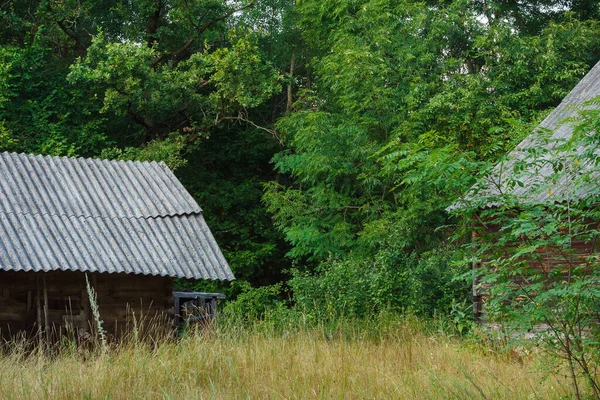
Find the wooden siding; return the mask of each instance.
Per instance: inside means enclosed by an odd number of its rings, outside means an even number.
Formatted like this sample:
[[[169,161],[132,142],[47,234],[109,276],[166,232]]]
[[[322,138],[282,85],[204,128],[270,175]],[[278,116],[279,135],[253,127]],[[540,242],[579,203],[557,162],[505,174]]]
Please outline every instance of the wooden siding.
[[[69,330],[79,337],[93,328],[93,321],[84,273],[71,271],[29,272],[0,271],[0,335],[3,339],[21,332],[31,337],[36,334],[41,326],[42,330],[47,326],[55,339]],[[150,319],[160,318],[166,329],[170,329],[173,317],[172,278],[140,275],[88,273],[88,278],[97,295],[97,301],[104,328],[110,336],[120,336],[132,327],[134,317],[138,326],[148,325]],[[47,294],[47,321],[45,311],[44,280]]]
[[[481,263],[474,263],[473,267],[475,271],[473,285],[473,310],[475,319],[484,324],[488,322],[487,314],[485,310],[485,304],[486,298],[490,287],[480,283],[477,273],[477,269],[489,265],[487,260],[483,259]],[[557,267],[565,264],[565,255],[560,253],[556,248],[547,247],[549,248],[539,249],[535,252],[539,257],[531,263],[535,268],[546,274],[550,273]],[[575,265],[581,265],[585,263],[585,259],[593,253],[598,251],[598,242],[594,240],[586,242],[574,239],[571,244],[570,262]],[[499,232],[500,228],[492,223],[487,223],[486,229],[480,228],[473,231],[472,237],[475,247],[478,241],[484,240],[485,234],[494,234]],[[600,224],[589,222],[590,229],[600,229]],[[518,282],[517,277],[514,282]]]

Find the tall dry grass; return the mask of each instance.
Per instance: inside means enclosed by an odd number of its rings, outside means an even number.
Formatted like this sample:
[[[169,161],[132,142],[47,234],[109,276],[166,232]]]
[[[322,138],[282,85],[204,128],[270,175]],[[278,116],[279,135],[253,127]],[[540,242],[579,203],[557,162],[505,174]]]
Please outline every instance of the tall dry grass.
[[[323,327],[282,329],[278,330],[235,326],[217,327],[210,331],[190,332],[178,341],[165,341],[150,343],[132,342],[114,347],[106,354],[82,349],[67,343],[58,354],[51,357],[19,350],[19,345],[15,343],[9,352],[0,358],[0,399],[309,399],[313,398],[346,399],[537,399],[559,398],[570,395],[567,379],[543,378],[543,373],[536,372],[534,356],[521,360],[475,345],[434,334],[426,334],[416,321],[404,320],[377,329],[358,326],[329,329]]]

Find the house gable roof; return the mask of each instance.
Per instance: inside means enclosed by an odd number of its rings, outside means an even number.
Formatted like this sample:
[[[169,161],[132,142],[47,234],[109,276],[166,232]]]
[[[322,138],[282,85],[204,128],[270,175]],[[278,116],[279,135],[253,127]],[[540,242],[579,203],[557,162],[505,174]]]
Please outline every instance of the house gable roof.
[[[121,161],[61,157],[37,156],[4,152],[0,154],[0,270],[35,271],[63,270],[154,275],[196,279],[235,279],[202,215],[202,210],[164,163]]]
[[[467,201],[480,197],[488,198],[504,194],[509,194],[513,195],[522,202],[546,203],[560,202],[570,198],[585,198],[588,193],[584,187],[574,193],[568,182],[573,178],[567,174],[563,174],[550,190],[538,190],[539,184],[548,180],[555,172],[550,162],[544,163],[535,173],[530,172],[521,185],[509,184],[510,180],[517,175],[516,168],[519,163],[531,157],[530,151],[543,146],[549,151],[562,140],[567,140],[571,138],[573,131],[573,124],[566,119],[577,116],[582,107],[592,107],[584,104],[600,95],[600,61],[587,73],[575,87],[562,101],[539,125],[534,132],[522,141],[509,153],[504,161],[496,165],[491,173],[487,175],[487,182],[484,188],[477,192],[473,189],[466,197]],[[551,131],[551,137],[545,141],[541,139],[544,131]],[[583,164],[581,172],[590,172],[591,164]],[[455,203],[447,210],[462,208],[459,203]],[[483,206],[493,206],[499,203],[489,202]],[[586,149],[580,148],[577,152],[581,153]]]

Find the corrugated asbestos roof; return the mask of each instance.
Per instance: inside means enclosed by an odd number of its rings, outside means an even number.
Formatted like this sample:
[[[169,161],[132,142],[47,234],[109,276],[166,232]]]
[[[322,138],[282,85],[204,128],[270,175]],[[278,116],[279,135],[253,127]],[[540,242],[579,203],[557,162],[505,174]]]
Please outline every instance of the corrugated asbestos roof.
[[[154,275],[199,279],[211,279],[232,280],[234,277],[203,217],[202,210],[164,163],[122,161],[25,155],[5,152],[0,154],[0,270],[42,271],[63,270]]]
[[[572,135],[572,124],[565,122],[566,118],[577,116],[582,104],[600,95],[600,61],[589,72],[548,116],[541,123],[538,130],[523,140],[507,157],[506,161],[496,165],[492,172],[487,178],[491,183],[478,195],[484,197],[499,195],[500,191],[514,195],[521,201],[538,203],[563,201],[569,198],[585,198],[589,193],[584,187],[575,192],[568,183],[573,177],[565,174],[556,182],[552,186],[552,190],[538,190],[539,184],[550,178],[554,172],[552,165],[548,162],[528,177],[523,186],[513,185],[509,188],[508,183],[511,177],[517,175],[514,170],[517,163],[530,157],[528,150],[543,146],[549,149],[562,139],[568,140]],[[598,175],[596,171],[592,172],[592,168],[597,168],[590,164],[583,165],[579,171]],[[551,139],[544,142],[540,140],[543,129],[552,131]],[[457,203],[448,208],[450,209],[462,207]],[[576,153],[581,154],[585,149],[580,147]],[[471,194],[466,200],[472,199],[476,196]],[[492,202],[485,205],[490,206],[497,204]]]

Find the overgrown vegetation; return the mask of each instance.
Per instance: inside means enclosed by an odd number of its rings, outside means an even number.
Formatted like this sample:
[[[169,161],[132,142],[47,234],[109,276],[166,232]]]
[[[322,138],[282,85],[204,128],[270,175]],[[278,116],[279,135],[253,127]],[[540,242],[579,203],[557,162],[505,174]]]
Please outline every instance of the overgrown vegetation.
[[[0,360],[0,396],[5,399],[28,398],[53,399],[109,398],[114,399],[139,398],[284,398],[295,399],[318,398],[385,398],[396,399],[449,398],[542,399],[568,396],[570,391],[565,378],[545,378],[543,371],[530,371],[546,360],[535,355],[499,353],[486,347],[455,340],[432,332],[436,327],[413,318],[401,318],[383,315],[369,320],[338,320],[335,325],[317,325],[304,322],[300,314],[284,323],[280,318],[277,328],[269,319],[246,326],[223,320],[211,330],[190,331],[176,343],[172,341],[132,341],[114,348],[106,355],[74,348],[64,343],[61,353],[52,357],[29,357],[15,344]]]
[[[582,105],[574,115],[562,123],[573,127],[573,135],[565,138],[540,129],[516,161],[508,161],[504,167],[509,171],[491,190],[489,180],[474,187],[469,196],[473,198],[468,207],[462,207],[460,211],[477,218],[479,222],[473,227],[480,236],[474,253],[476,262],[482,263],[482,267],[477,273],[482,284],[488,288],[489,294],[486,300],[486,311],[490,320],[509,333],[527,333],[545,344],[540,348],[567,362],[575,396],[582,399],[582,387],[590,388],[594,398],[600,398],[600,383],[597,372],[599,366],[600,338],[598,306],[600,302],[599,269],[597,244],[599,215],[597,206],[600,187],[595,178],[598,174],[599,156],[598,128],[600,121],[600,113],[595,107],[600,99],[595,98]],[[512,189],[527,185],[527,196],[516,196]],[[495,207],[483,207],[493,203]]]
[[[86,1],[33,1],[4,2],[0,7],[0,150],[36,153],[166,161],[201,204],[210,225],[239,279],[254,288],[280,284],[281,296],[306,306],[328,302],[336,313],[359,316],[388,307],[424,315],[446,312],[468,299],[468,284],[453,280],[461,271],[457,244],[447,240],[457,232],[457,222],[443,210],[473,183],[482,163],[494,163],[536,124],[599,58],[599,6],[593,2],[548,0],[524,3],[499,1],[290,1],[286,0],[226,1]],[[225,291],[231,299],[249,290],[245,283],[229,285],[199,283],[196,288]]]
[[[246,327],[263,320],[279,326],[287,313],[316,325],[348,320],[365,321],[383,312],[449,319],[461,335],[470,330],[471,260],[474,248],[470,242],[476,203],[453,215],[445,211],[532,129],[600,58],[600,5],[594,0],[477,1],[303,0],[237,0],[43,1],[25,0],[0,3],[0,150],[57,155],[165,161],[199,203],[238,280],[232,283],[181,282],[185,287],[228,294],[228,312]],[[490,315],[523,331],[541,322],[553,326],[553,336],[542,336],[556,355],[565,358],[579,390],[599,397],[596,373],[598,352],[595,312],[598,303],[596,251],[580,265],[571,262],[569,244],[596,238],[597,227],[591,227],[598,191],[590,169],[580,177],[590,194],[588,202],[517,205],[510,195],[478,217],[494,219],[502,229],[476,250],[475,259],[493,260],[483,281],[494,285],[489,305]],[[244,392],[246,370],[237,368],[252,356],[242,346],[254,341],[259,346],[284,346],[283,336],[243,335],[239,339],[190,337],[179,346],[166,344],[163,350],[125,349],[101,361],[60,358],[40,365],[96,371],[110,383],[126,372],[107,365],[130,365],[138,355],[143,365],[166,365],[160,379],[147,379],[153,392],[185,396],[220,396],[228,387],[260,398],[295,392],[277,384],[269,394],[256,383]],[[433,393],[473,393],[491,397],[528,394],[537,385],[526,383],[516,390],[480,386],[470,372],[425,387]],[[393,363],[382,354],[394,347],[382,341],[372,348],[379,363],[362,380],[348,370],[339,393],[356,393],[358,382],[387,382],[409,397],[415,395],[402,379],[377,373]],[[191,374],[171,364],[188,353],[213,357],[207,365],[217,369],[219,380]],[[588,113],[580,124],[574,142],[560,144],[567,155],[581,143],[594,150],[599,118]],[[595,152],[570,161],[539,154],[520,170],[534,172],[539,161],[552,162],[556,179],[585,158],[597,164]],[[77,397],[102,393],[106,385],[66,389],[70,374],[64,373],[48,393]],[[291,344],[332,352],[336,342],[321,341],[319,329],[290,336]],[[531,266],[551,246],[562,250],[560,267],[545,276]],[[341,377],[317,372],[309,377],[288,385],[307,384],[317,397],[328,395],[315,381],[322,376],[339,385]],[[403,370],[416,380],[440,372],[422,356],[419,360],[432,368]],[[342,354],[354,364],[370,358],[357,346]],[[462,353],[464,344],[431,341],[443,355],[450,348]],[[278,379],[255,364],[258,383]],[[207,340],[222,353],[202,353],[200,344]],[[544,386],[542,393],[560,397],[569,391]],[[515,277],[529,283],[533,293],[514,285]],[[431,339],[415,332],[414,341],[424,346]],[[198,393],[181,375],[202,383]],[[264,363],[286,363],[277,354]],[[409,344],[394,337],[389,341],[401,347]],[[40,395],[37,386],[20,386]]]

